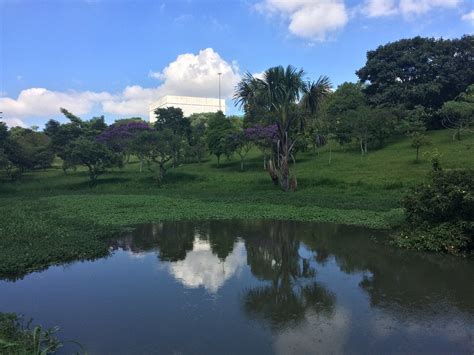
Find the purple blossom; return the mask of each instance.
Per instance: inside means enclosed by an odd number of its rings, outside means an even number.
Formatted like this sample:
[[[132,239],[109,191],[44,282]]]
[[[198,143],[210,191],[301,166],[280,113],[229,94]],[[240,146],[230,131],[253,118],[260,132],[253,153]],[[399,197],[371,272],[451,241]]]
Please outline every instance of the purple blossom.
[[[101,143],[105,144],[117,151],[121,151],[125,150],[128,145],[130,141],[137,133],[153,129],[146,122],[140,121],[131,121],[131,122],[120,124],[114,124],[109,127],[103,132],[97,136],[96,140]]]
[[[264,126],[258,125],[245,129],[245,134],[248,139],[258,144],[270,145],[277,140],[278,129],[276,123],[271,125]]]

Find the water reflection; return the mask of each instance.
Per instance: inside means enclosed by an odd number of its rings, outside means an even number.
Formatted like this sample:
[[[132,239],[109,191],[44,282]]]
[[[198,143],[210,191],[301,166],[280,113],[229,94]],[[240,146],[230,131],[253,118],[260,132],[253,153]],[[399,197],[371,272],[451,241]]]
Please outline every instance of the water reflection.
[[[20,312],[41,321],[44,326],[60,325],[64,338],[72,338],[84,344],[90,354],[171,353],[276,353],[280,354],[335,353],[474,353],[474,305],[473,260],[398,250],[385,245],[385,234],[354,227],[284,221],[186,221],[142,225],[111,242],[112,255],[108,258],[72,264],[65,268],[53,267],[45,271],[28,275],[22,280],[11,282],[0,281],[0,311]],[[128,334],[119,339],[116,334]]]
[[[304,319],[305,313],[309,310],[331,313],[335,296],[315,281],[316,270],[310,263],[311,257],[303,257],[299,254],[300,242],[297,236],[297,230],[293,223],[278,221],[267,223],[263,229],[258,223],[254,226],[248,223],[245,230],[247,255],[247,261],[254,276],[269,283],[250,289],[243,298],[244,309],[250,316],[264,319],[274,327],[281,327],[290,322],[296,323]]]
[[[245,264],[245,251],[243,243],[236,243],[233,250],[224,260],[220,260],[217,255],[213,254],[209,241],[203,240],[196,238],[193,244],[193,250],[187,253],[185,258],[175,263],[168,263],[166,266],[172,275],[186,286],[193,288],[202,286],[208,291],[215,294],[223,284],[227,280],[239,273]]]
[[[134,232],[115,241],[114,246],[130,251],[135,255],[145,252],[154,251],[169,273],[187,287],[202,287],[215,294],[225,282],[241,272],[244,266],[248,266],[253,276],[262,282],[246,291],[242,297],[242,308],[249,317],[261,319],[276,328],[303,321],[310,312],[330,316],[334,311],[336,295],[322,283],[317,281],[317,270],[333,261],[342,273],[359,277],[358,287],[369,296],[370,305],[396,314],[397,318],[408,316],[413,312],[436,314],[440,305],[474,313],[474,283],[469,281],[474,273],[474,266],[472,260],[398,250],[384,244],[384,234],[353,227],[329,224],[320,224],[260,220],[256,221],[206,221],[170,222],[138,226]]]

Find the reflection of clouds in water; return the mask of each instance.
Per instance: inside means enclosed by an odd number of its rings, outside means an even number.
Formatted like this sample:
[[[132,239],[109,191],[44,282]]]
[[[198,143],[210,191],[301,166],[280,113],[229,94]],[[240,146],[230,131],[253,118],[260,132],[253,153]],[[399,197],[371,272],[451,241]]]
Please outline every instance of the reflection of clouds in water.
[[[474,349],[474,330],[470,329],[462,319],[462,315],[446,318],[442,315],[429,317],[425,319],[410,319],[407,314],[401,319],[397,319],[387,313],[382,313],[374,318],[371,325],[373,334],[379,338],[387,338],[391,336],[399,336],[403,334],[416,339],[420,339],[427,335],[427,328],[433,337],[444,337],[455,343],[470,343]]]
[[[142,259],[146,258],[147,254],[148,253],[142,252],[137,252],[127,251],[127,255],[132,259]]]
[[[297,327],[286,329],[278,334],[274,346],[276,354],[324,354],[343,353],[344,347],[346,343],[346,337],[349,330],[351,319],[350,313],[342,307],[337,307],[330,316],[314,313],[316,312],[308,312],[304,323]]]
[[[188,252],[184,260],[168,264],[168,270],[174,277],[188,287],[195,288],[202,286],[208,291],[214,293],[223,285],[226,280],[239,273],[246,262],[244,242],[236,242],[233,251],[226,257],[225,261],[221,261],[217,256],[212,253],[211,247],[209,241],[203,240],[196,238],[193,243],[193,250]]]

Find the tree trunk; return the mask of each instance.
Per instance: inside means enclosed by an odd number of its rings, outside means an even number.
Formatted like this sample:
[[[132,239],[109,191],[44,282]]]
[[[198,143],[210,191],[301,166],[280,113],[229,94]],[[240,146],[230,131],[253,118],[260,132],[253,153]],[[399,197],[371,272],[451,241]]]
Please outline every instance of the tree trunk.
[[[328,138],[329,152],[329,165],[331,164],[332,158],[332,148],[330,140]]]
[[[280,168],[279,166],[280,173],[279,175],[280,185],[283,191],[288,191],[290,187],[289,172],[289,163],[290,155],[288,137],[287,132],[285,132],[283,139],[281,142],[282,148],[280,160]]]
[[[217,166],[219,169],[220,165],[220,155],[217,155]]]
[[[164,178],[166,171],[165,167],[163,166],[165,165],[160,163],[159,166],[159,181],[162,182]]]
[[[244,160],[241,156],[241,171],[244,171]]]
[[[173,163],[173,168],[176,168],[177,166],[178,155],[177,151],[173,151],[173,159],[172,157]]]

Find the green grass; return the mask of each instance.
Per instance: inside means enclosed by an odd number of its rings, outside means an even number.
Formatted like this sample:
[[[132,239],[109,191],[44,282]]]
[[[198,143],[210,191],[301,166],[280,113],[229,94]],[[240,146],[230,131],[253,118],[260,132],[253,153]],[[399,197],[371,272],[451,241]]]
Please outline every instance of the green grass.
[[[169,171],[164,184],[159,186],[148,172],[139,173],[137,163],[128,164],[124,169],[110,172],[100,177],[97,187],[89,189],[86,171],[80,170],[65,175],[58,167],[26,174],[20,182],[0,184],[0,276],[16,277],[52,264],[83,258],[93,258],[105,255],[108,249],[102,237],[134,224],[164,220],[211,218],[271,218],[329,222],[367,226],[373,228],[390,228],[401,220],[400,198],[409,187],[423,180],[430,168],[430,162],[423,152],[440,151],[442,165],[445,169],[474,167],[474,135],[459,142],[453,142],[449,131],[430,132],[432,145],[422,150],[420,163],[414,164],[415,152],[407,138],[391,142],[384,148],[362,157],[356,150],[337,148],[332,153],[332,163],[328,163],[329,154],[326,147],[318,154],[309,152],[297,154],[297,163],[293,170],[298,177],[299,191],[287,194],[272,185],[267,173],[263,171],[261,158],[258,151],[252,151],[246,163],[246,171],[241,172],[238,160],[224,161],[221,168],[217,168],[215,158],[200,164],[185,164]]]

